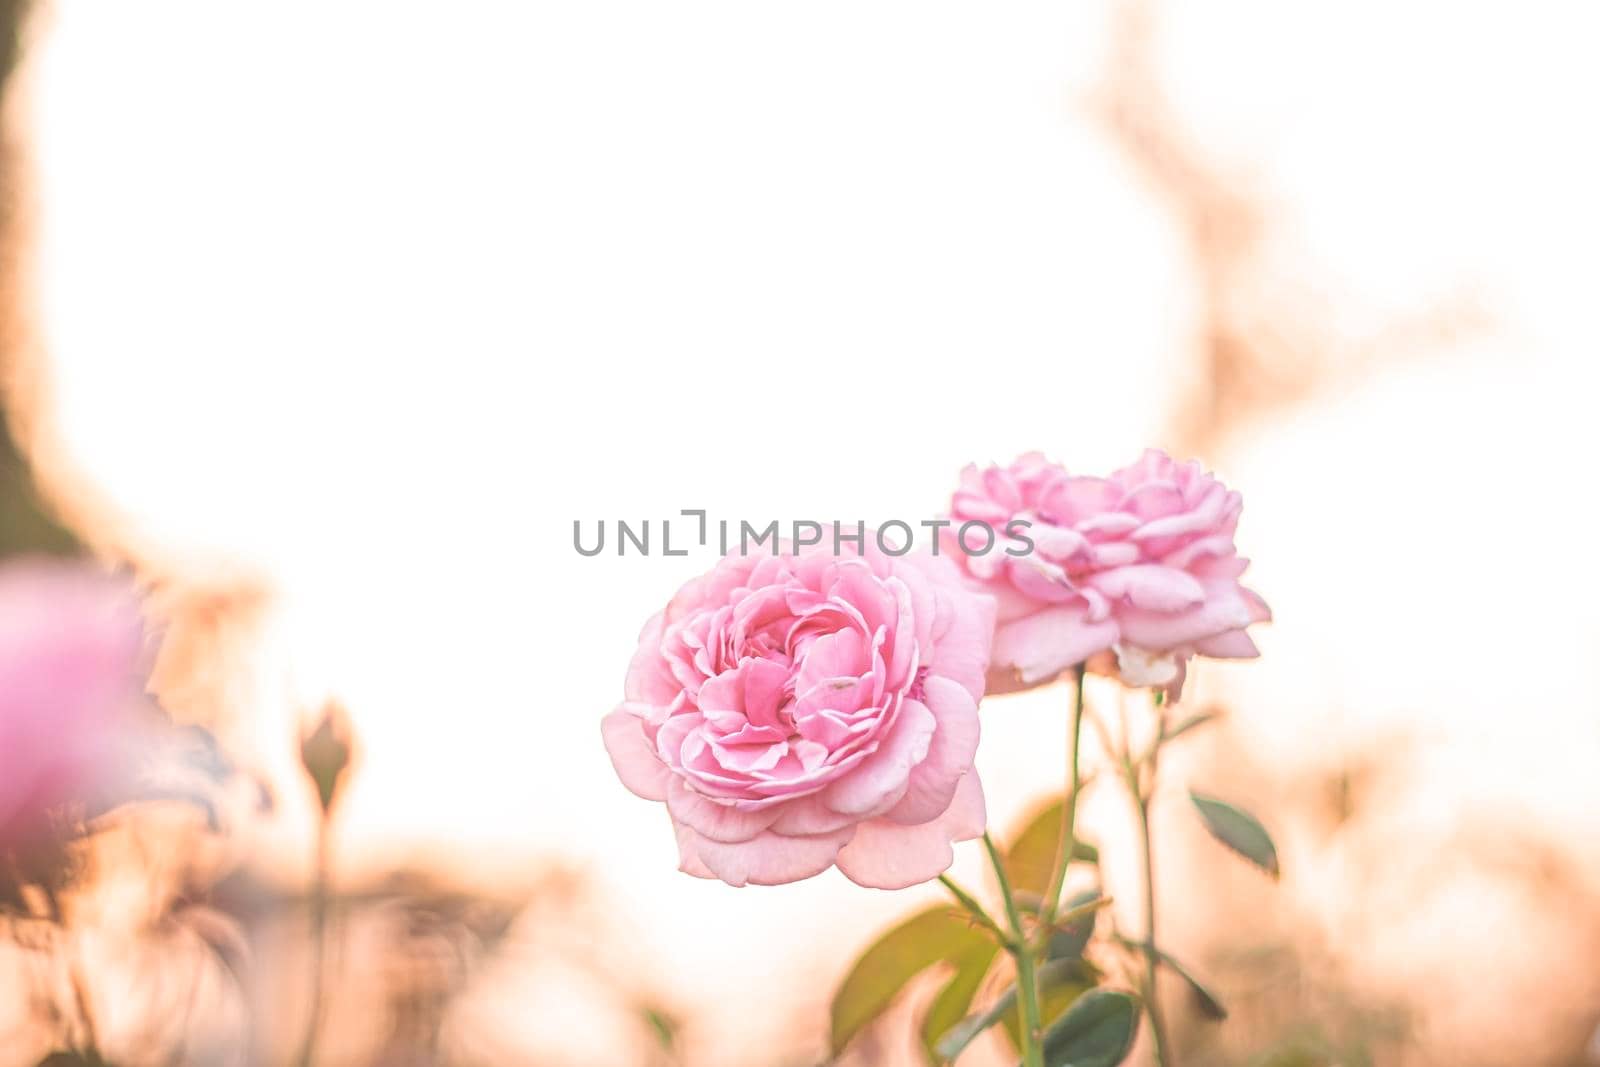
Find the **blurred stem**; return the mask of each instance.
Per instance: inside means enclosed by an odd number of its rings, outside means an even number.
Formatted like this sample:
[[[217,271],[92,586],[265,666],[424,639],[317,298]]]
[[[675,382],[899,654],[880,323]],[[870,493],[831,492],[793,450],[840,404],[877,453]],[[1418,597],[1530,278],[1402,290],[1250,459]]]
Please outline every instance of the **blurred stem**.
[[[1082,785],[1080,767],[1080,739],[1085,703],[1085,685],[1086,667],[1080,663],[1076,671],[1073,706],[1069,729],[1067,754],[1068,772],[1068,789],[1063,801],[1063,809],[1054,866],[1041,906],[1041,927],[1047,929],[1053,921],[1076,843],[1075,821],[1078,797]]]
[[[1005,947],[1016,965],[1022,1028],[1023,1067],[1044,1067],[1042,1047],[1042,1028],[1035,968],[1035,957],[1029,945],[1002,857],[990,834],[985,832],[982,839],[994,870],[1005,905],[1007,920],[1013,933]]]
[[[96,1028],[88,1006],[87,998],[77,964],[73,960],[68,969],[70,982],[77,1010],[83,1026],[84,1042],[82,1053],[89,1064],[103,1064],[104,1060],[99,1052]]]
[[[322,1020],[326,959],[326,933],[329,885],[330,851],[330,813],[325,809],[320,811],[316,829],[315,862],[309,904],[310,909],[311,971],[309,1015],[297,1062],[302,1067],[309,1067],[313,1062],[316,1041]]]
[[[1145,928],[1142,949],[1145,965],[1143,980],[1145,1007],[1149,1019],[1153,1046],[1153,1061],[1156,1067],[1172,1067],[1169,1044],[1159,1003],[1157,982],[1161,956],[1157,943],[1157,926],[1150,811],[1157,773],[1161,738],[1165,736],[1166,714],[1163,702],[1156,703],[1158,719],[1158,740],[1140,763],[1134,763],[1124,754],[1124,770],[1136,810],[1142,867]],[[1148,767],[1148,786],[1141,785],[1141,769]]]
[[[1007,945],[1010,939],[1008,935],[977,901],[973,896],[947,875],[940,875],[938,879],[959,903],[973,918],[977,923],[995,936],[1001,945]]]
[[[1055,918],[1055,923],[1053,930],[1059,930],[1068,927],[1089,916],[1109,906],[1114,902],[1114,898],[1101,896],[1059,914]]]
[[[104,1062],[99,1052],[96,1028],[88,1006],[88,1001],[76,957],[75,953],[67,959],[67,977],[73,995],[75,1007],[83,1028],[83,1044],[80,1050],[85,1060],[92,1064],[100,1064]],[[51,922],[65,935],[67,931],[64,915],[57,893],[48,886],[43,886],[43,892]]]

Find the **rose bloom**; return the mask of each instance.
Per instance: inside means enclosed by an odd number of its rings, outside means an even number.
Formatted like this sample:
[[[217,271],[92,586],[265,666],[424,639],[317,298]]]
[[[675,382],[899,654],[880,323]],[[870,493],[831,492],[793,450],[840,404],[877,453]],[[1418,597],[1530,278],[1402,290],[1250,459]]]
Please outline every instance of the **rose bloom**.
[[[1079,663],[1117,672],[1129,686],[1162,686],[1176,700],[1190,655],[1248,659],[1259,653],[1246,628],[1271,617],[1265,602],[1238,581],[1249,563],[1235,552],[1234,535],[1243,500],[1193,461],[1181,464],[1159,450],[1147,450],[1139,461],[1105,478],[1075,475],[1033,452],[1006,467],[966,468],[952,503],[951,521],[941,541],[976,585],[998,598],[998,623],[989,678],[990,693],[1040,685]],[[970,521],[995,531],[995,546],[985,553],[987,538],[981,527],[960,531]]]
[[[156,712],[143,691],[149,664],[145,631],[137,599],[124,583],[74,563],[24,559],[0,565],[0,851],[29,847],[53,829],[53,818],[61,809],[91,806],[132,760],[133,739]]]
[[[952,863],[952,842],[981,836],[986,821],[983,793],[972,763],[979,737],[978,701],[982,697],[994,622],[994,601],[965,588],[953,562],[920,551],[893,558],[874,546],[869,532],[865,550],[837,555],[819,548],[800,554],[729,556],[685,587],[644,628],[626,680],[626,700],[603,720],[604,741],[623,784],[643,798],[664,802],[676,831],[682,871],[734,885],[790,883],[835,867],[863,887],[900,888],[936,877]]]

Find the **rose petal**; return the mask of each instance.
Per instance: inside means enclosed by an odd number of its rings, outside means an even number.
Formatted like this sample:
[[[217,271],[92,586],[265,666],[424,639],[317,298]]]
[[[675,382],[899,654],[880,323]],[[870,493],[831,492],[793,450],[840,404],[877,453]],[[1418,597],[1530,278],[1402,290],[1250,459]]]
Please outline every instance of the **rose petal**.
[[[826,806],[815,794],[791,800],[782,806],[770,828],[772,832],[783,835],[814,835],[834,832],[859,821],[856,816],[834,811]]]
[[[920,824],[936,818],[948,809],[964,774],[969,773],[979,743],[980,725],[977,702],[964,687],[947,678],[932,674],[925,681],[925,703],[938,722],[925,759],[912,770],[905,796],[883,816],[893,822],[905,825]]]
[[[660,654],[660,641],[664,626],[664,615],[659,613],[646,622],[639,636],[639,643],[628,668],[624,691],[627,699],[656,705],[668,705],[680,688]]]
[[[1107,597],[1124,600],[1136,607],[1159,612],[1177,612],[1187,610],[1204,601],[1206,593],[1200,581],[1179,569],[1152,564],[1119,567],[1093,576],[1087,582]]]
[[[1011,584],[1033,603],[1067,603],[1077,600],[1080,594],[1075,584],[1062,567],[1036,554],[1011,559],[1007,571]]]
[[[963,596],[960,591],[952,588],[940,588],[937,592],[937,620],[930,660],[938,674],[951,679],[965,688],[975,701],[982,698],[996,624],[997,605],[994,598],[986,595]]]
[[[1125,685],[1136,688],[1166,687],[1180,678],[1180,657],[1170,652],[1153,651],[1130,645],[1120,644],[1115,647],[1119,677]]]
[[[675,822],[673,825],[680,856],[679,870],[694,877],[711,880],[717,880],[717,876],[704,864],[695,848],[695,842],[699,839],[694,831]]]
[[[827,787],[821,795],[824,803],[834,811],[858,815],[874,814],[890,807],[900,799],[908,788],[911,770],[926,758],[937,724],[933,713],[920,701],[906,699],[902,703],[897,717],[887,735],[880,739],[878,749],[865,759],[853,772]]]
[[[750,811],[730,801],[721,801],[703,796],[687,786],[681,778],[673,776],[667,786],[666,802],[668,811],[677,823],[689,827],[701,836],[717,842],[734,843],[749,841],[767,829],[780,814],[773,805]]]
[[[1239,494],[1229,492],[1219,483],[1213,482],[1198,505],[1191,509],[1152,520],[1146,523],[1132,535],[1134,540],[1142,542],[1165,538],[1184,536],[1215,529],[1229,504],[1238,502]]]
[[[1179,613],[1167,614],[1135,608],[1125,608],[1116,614],[1124,640],[1151,650],[1177,648],[1249,625],[1254,611],[1236,584],[1207,582],[1205,601],[1193,608]]]
[[[1194,646],[1196,652],[1210,657],[1219,658],[1250,659],[1259,656],[1259,650],[1250,636],[1243,630],[1235,630],[1197,641]]]
[[[634,794],[646,800],[662,801],[666,798],[668,780],[673,776],[660,759],[645,734],[641,718],[624,708],[618,708],[604,717],[601,724],[604,743],[620,781]]]
[[[939,818],[914,827],[906,827],[881,819],[863,822],[857,827],[854,839],[839,851],[836,862],[841,872],[854,882],[867,888],[900,889],[932,879],[946,871],[953,861],[952,842],[981,836],[986,820],[984,798],[977,774],[973,771],[963,776],[949,809]]]
[[[749,841],[735,844],[715,842],[698,834],[691,828],[680,826],[678,837],[680,854],[686,864],[691,856],[715,877],[735,887],[751,884],[778,885],[810,878],[833,866],[841,848],[849,843],[857,829],[854,825],[829,834],[786,836],[766,832]]]
[[[1110,648],[1118,638],[1118,626],[1114,621],[1088,622],[1083,607],[1055,606],[1040,611],[1034,615],[1001,625],[995,635],[990,675],[992,683],[998,671],[1003,677],[1012,672],[1023,685],[1038,684],[1087,659],[1095,653]]]

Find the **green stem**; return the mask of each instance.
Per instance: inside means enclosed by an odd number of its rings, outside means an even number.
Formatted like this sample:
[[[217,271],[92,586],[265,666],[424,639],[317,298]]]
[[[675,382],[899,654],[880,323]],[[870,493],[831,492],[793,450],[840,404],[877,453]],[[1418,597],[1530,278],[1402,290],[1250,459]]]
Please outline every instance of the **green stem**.
[[[1034,955],[1028,944],[1020,915],[1002,857],[991,836],[986,831],[983,841],[997,878],[1012,936],[1006,947],[1016,966],[1020,1008],[1021,1006],[1023,1067],[1044,1067],[1042,1044],[1043,1032],[1037,986]]]
[[[310,901],[311,977],[309,1015],[297,1062],[302,1067],[309,1067],[313,1063],[315,1047],[322,1020],[326,963],[326,932],[329,890],[330,850],[330,817],[325,809],[320,814],[317,826],[315,864]]]
[[[973,918],[978,924],[991,932],[1002,945],[1008,945],[1009,935],[1002,929],[973,896],[947,875],[940,875],[938,879],[959,903]]]
[[[1110,897],[1099,897],[1058,914],[1055,918],[1054,923],[1056,929],[1068,927],[1088,916],[1111,905],[1114,899]]]
[[[1041,926],[1048,928],[1058,908],[1067,873],[1076,844],[1075,822],[1078,796],[1081,789],[1080,754],[1080,737],[1085,705],[1085,665],[1080,665],[1076,672],[1073,708],[1069,729],[1067,761],[1068,765],[1068,790],[1064,798],[1060,832],[1052,874],[1041,905]]]
[[[1150,820],[1150,795],[1140,788],[1137,768],[1131,765],[1126,768],[1136,807],[1142,865],[1145,933],[1141,947],[1145,961],[1144,990],[1145,1008],[1149,1019],[1153,1045],[1153,1061],[1156,1067],[1167,1067],[1171,1062],[1168,1040],[1159,1003],[1157,980],[1160,962],[1160,955],[1156,939],[1156,910]],[[1154,750],[1148,758],[1151,775],[1152,791],[1156,767],[1156,756]]]

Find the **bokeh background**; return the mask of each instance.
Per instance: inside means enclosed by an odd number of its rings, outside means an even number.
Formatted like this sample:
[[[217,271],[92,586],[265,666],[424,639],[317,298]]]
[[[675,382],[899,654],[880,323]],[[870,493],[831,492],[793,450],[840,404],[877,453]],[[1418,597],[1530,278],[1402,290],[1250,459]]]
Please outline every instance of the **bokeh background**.
[[[99,956],[90,996],[128,1022],[153,1012],[171,1036],[116,1049],[118,1063],[289,1062],[307,1009],[304,930],[316,803],[298,768],[300,736],[336,701],[356,741],[356,762],[331,831],[336,908],[320,1063],[814,1065],[825,1057],[829,992],[871,932],[935,896],[861,891],[833,873],[798,886],[737,890],[681,876],[665,817],[617,784],[598,738],[641,623],[711,557],[578,556],[571,525],[708,510],[713,518],[919,520],[943,508],[960,466],[1040,448],[1081,470],[1117,467],[1150,443],[1202,458],[1247,499],[1238,541],[1276,615],[1257,663],[1201,666],[1187,698],[1227,717],[1176,759],[1155,815],[1166,938],[1234,1009],[1219,1027],[1172,1003],[1185,1064],[1572,1065],[1600,1061],[1600,712],[1591,682],[1600,623],[1592,470],[1600,441],[1595,11],[1584,4],[1079,3],[561,4],[6,0],[0,333],[8,436],[0,467],[0,534],[6,551],[82,552],[126,568],[148,586],[166,633],[155,689],[175,718],[208,726],[263,789],[217,836],[170,813],[96,841],[97,870],[146,870],[95,889],[82,914],[124,915],[140,895],[203,896],[224,932],[123,932]],[[1066,691],[1050,689],[987,701],[979,766],[1001,827],[1058,786]],[[1285,874],[1276,886],[1218,854],[1184,811],[1185,782],[1248,802],[1276,834]],[[850,1054],[859,1063],[913,1063],[915,997]],[[1126,804],[1108,792],[1084,816],[1113,870],[1130,860]],[[18,953],[0,953],[0,997],[21,1005],[43,978]],[[976,854],[960,850],[957,870],[981,883]],[[0,1062],[35,1063],[19,1038]]]

